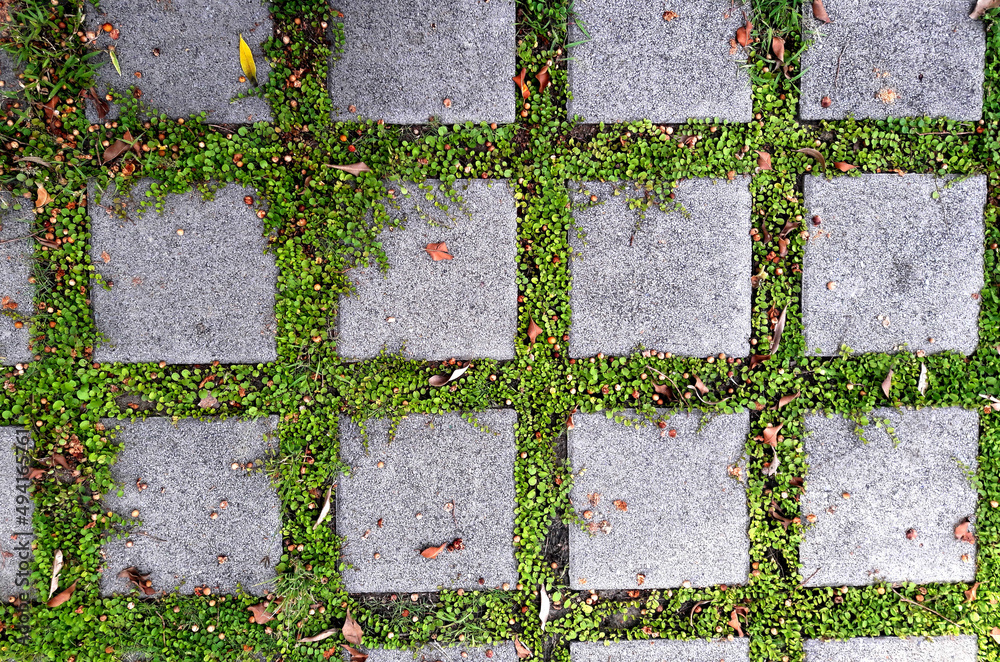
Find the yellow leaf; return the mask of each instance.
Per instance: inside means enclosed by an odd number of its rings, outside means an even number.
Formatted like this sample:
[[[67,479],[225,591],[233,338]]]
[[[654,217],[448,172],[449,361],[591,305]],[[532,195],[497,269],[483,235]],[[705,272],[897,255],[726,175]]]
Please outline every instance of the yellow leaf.
[[[117,72],[120,77],[122,76],[122,72],[115,50],[115,46],[109,46],[108,51],[112,62]]]
[[[256,67],[253,54],[249,46],[240,34],[239,40],[240,62],[243,72],[247,78],[253,85],[257,86]]]

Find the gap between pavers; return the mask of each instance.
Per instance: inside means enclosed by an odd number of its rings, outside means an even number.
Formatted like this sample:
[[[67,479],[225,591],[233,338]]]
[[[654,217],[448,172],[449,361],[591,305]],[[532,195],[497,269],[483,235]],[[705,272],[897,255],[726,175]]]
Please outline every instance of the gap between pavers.
[[[348,273],[357,291],[340,298],[338,353],[352,360],[376,357],[385,348],[415,359],[438,360],[449,358],[513,360],[517,324],[516,246],[517,214],[510,184],[505,180],[460,180],[454,184],[454,192],[462,197],[461,204],[449,199],[436,179],[423,184],[391,182],[386,187],[393,197],[386,202],[389,216],[405,224],[405,228],[384,229],[379,237],[389,261],[388,273],[373,265]],[[454,259],[434,261],[425,249],[428,244],[445,242]],[[443,210],[425,198],[431,186],[436,201],[448,208]]]
[[[239,39],[240,33],[253,51],[259,84],[266,84],[270,69],[262,51],[263,42],[274,34],[267,5],[258,0],[167,0],[156,2],[141,0],[100,0],[100,9],[86,3],[86,30],[97,32],[96,47],[105,52],[93,61],[100,65],[94,87],[103,96],[109,87],[123,95],[133,95],[130,89],[136,86],[141,92],[140,100],[151,107],[154,114],[163,113],[172,118],[185,117],[205,111],[209,123],[243,124],[271,120],[269,105],[263,98],[250,97],[232,101],[237,95],[252,90],[251,83],[238,81],[243,74],[240,64]],[[114,45],[123,75],[117,73],[107,52],[109,45]],[[100,29],[108,22],[121,33],[117,40]],[[87,103],[87,119],[93,123],[99,122],[93,103]],[[113,104],[107,119],[118,118],[118,106]]]
[[[515,122],[515,57],[516,53],[515,4],[513,0],[340,0],[335,7],[343,13],[345,40],[343,52],[331,54],[327,84],[336,120],[381,119],[390,124],[424,124],[432,117],[446,125],[463,122],[510,123]]]
[[[568,104],[568,116],[582,115],[586,122],[618,122],[648,119],[655,123],[680,123],[692,118],[749,122],[752,118],[752,93],[744,48],[733,49],[731,43],[750,8],[728,0],[713,0],[677,3],[673,6],[639,0],[575,0],[570,20],[568,41],[575,44],[568,62],[569,88],[573,95]],[[667,21],[664,17],[664,10],[671,10],[678,15]]]
[[[644,199],[634,182],[606,183],[593,182],[569,183],[572,201],[584,206],[573,211],[575,225],[568,232],[573,255],[570,267],[572,286],[570,294],[573,322],[570,329],[569,354],[576,358],[603,353],[613,355],[627,354],[641,344],[648,349],[688,356],[702,356],[720,353],[742,357],[750,352],[752,259],[750,177],[739,177],[735,181],[696,179],[681,181],[674,191],[677,208],[665,213],[654,205],[644,215],[629,208],[629,202]],[[592,194],[600,200],[596,204],[589,201]]]
[[[232,182],[216,191],[212,200],[203,200],[200,191],[167,195],[162,213],[150,208],[138,213],[151,179],[139,182],[125,199],[112,186],[100,197],[92,181],[88,186],[88,209],[91,222],[90,257],[102,279],[94,282],[91,292],[96,326],[106,340],[95,348],[94,359],[100,362],[164,361],[175,364],[208,363],[215,360],[225,363],[259,363],[277,360],[274,303],[278,271],[273,255],[266,251],[263,223],[243,198],[255,193]]]
[[[374,649],[360,648],[363,652],[367,653],[369,662],[473,662],[477,661],[488,662],[516,662],[518,658],[514,645],[510,642],[506,642],[496,645],[484,645],[479,647],[430,645],[416,650],[408,649]],[[347,660],[349,656],[343,650],[343,659]]]
[[[513,544],[515,497],[514,477],[516,412],[512,410],[489,410],[472,414],[476,427],[456,412],[437,416],[411,415],[403,418],[390,441],[388,419],[367,420],[367,451],[359,426],[346,418],[340,420],[340,456],[351,472],[341,479],[336,494],[336,531],[345,541],[342,551],[347,565],[341,577],[349,593],[434,591],[440,589],[495,589],[507,584],[511,590],[518,580]],[[440,552],[434,560],[422,557],[422,550],[461,539],[465,548]]]
[[[865,174],[860,176],[804,177],[804,200],[810,216],[820,216],[820,226],[809,224],[810,236],[805,248],[802,282],[803,322],[807,352],[830,356],[838,354],[843,344],[858,352],[926,351],[931,352],[950,350],[970,354],[977,348],[980,291],[983,287],[984,207],[986,200],[986,177],[980,175],[961,180],[948,180],[920,174]]]
[[[0,516],[0,568],[0,597],[17,596],[26,601],[33,591],[30,585],[33,557],[32,544],[35,538],[32,523],[34,503],[30,493],[31,481],[27,479],[33,442],[29,431],[19,427],[5,426],[0,428],[0,474],[6,478],[0,482],[0,502],[3,506]]]
[[[671,662],[734,662],[749,661],[749,638],[739,638],[732,641],[719,639],[620,641],[608,643],[602,642],[571,642],[570,647],[570,662],[663,662],[667,659]]]
[[[190,596],[198,586],[208,586],[212,593],[234,593],[238,587],[251,594],[264,595],[272,588],[281,554],[281,503],[262,467],[262,461],[277,450],[277,417],[250,420],[236,419],[205,421],[184,418],[175,423],[163,417],[130,422],[107,419],[102,423],[122,447],[111,470],[114,481],[122,486],[123,497],[114,493],[103,496],[103,504],[134,524],[123,538],[110,538],[102,547],[101,595],[132,592],[134,586],[117,574],[131,565],[148,574],[154,589],[161,594],[174,591]],[[138,510],[138,518],[132,518],[132,510]]]
[[[877,409],[867,415],[871,424],[863,428],[864,442],[855,433],[855,423],[840,416],[813,415],[805,417],[806,484],[800,510],[805,529],[799,549],[800,572],[806,586],[861,586],[881,582],[973,582],[976,570],[976,546],[955,538],[955,528],[966,518],[974,519],[977,497],[970,474],[977,470],[979,413],[954,407],[913,410]],[[894,431],[892,436],[876,422],[887,420]]]
[[[985,50],[984,21],[971,19],[968,14],[975,3],[961,0],[928,0],[918,3],[902,3],[892,0],[825,0],[824,6],[832,22],[822,23],[814,20],[810,2],[803,2],[803,38],[812,40],[802,55],[800,113],[804,120],[859,118],[879,119],[908,116],[944,116],[959,120],[978,120],[982,117]],[[823,109],[823,97],[829,97],[830,105]]]
[[[822,640],[808,639],[803,642],[805,662],[871,662],[877,660],[881,662],[976,662],[978,655],[977,637],[968,635],[934,637],[914,636],[907,638],[886,637],[864,638],[856,638],[844,640]]]
[[[750,569],[746,485],[733,475],[744,475],[742,459],[749,429],[748,412],[716,416],[707,421],[700,415],[656,411],[666,418],[663,430],[654,423],[626,425],[606,417],[604,413],[574,415],[575,427],[568,432],[568,458],[575,476],[571,496],[575,512],[587,522],[587,530],[570,524],[570,586],[576,590],[652,589],[723,584],[745,584]],[[644,419],[631,410],[616,415],[635,423]]]
[[[32,355],[29,344],[30,334],[30,318],[34,309],[34,287],[29,281],[32,275],[32,264],[34,253],[34,241],[30,238],[34,217],[30,209],[16,211],[11,209],[0,213],[0,296],[2,300],[0,306],[0,364],[8,366],[31,361]],[[17,322],[22,324],[21,328],[16,327]],[[16,241],[10,241],[17,238],[23,238]]]

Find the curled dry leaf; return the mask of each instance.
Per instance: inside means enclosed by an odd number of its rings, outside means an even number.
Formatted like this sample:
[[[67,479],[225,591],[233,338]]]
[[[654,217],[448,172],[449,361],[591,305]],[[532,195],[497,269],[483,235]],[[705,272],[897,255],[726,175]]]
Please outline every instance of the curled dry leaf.
[[[846,172],[855,169],[857,166],[845,162],[839,161],[833,164],[835,168],[842,172]]]
[[[343,648],[347,651],[350,657],[350,662],[365,662],[369,658],[368,654],[364,653],[349,645],[345,644],[341,644]]]
[[[94,87],[92,87],[83,92],[82,96],[89,99],[94,102],[99,121],[103,121],[110,109],[110,105],[104,98],[99,95]]]
[[[155,593],[155,589],[152,588],[149,579],[149,574],[141,574],[136,566],[131,566],[121,571],[118,575],[119,578],[125,578],[141,590],[144,595],[150,595]]]
[[[782,408],[800,396],[800,392],[796,392],[796,393],[789,395],[784,396],[779,399],[778,407]]]
[[[973,11],[970,15],[970,18],[974,20],[981,18],[987,10],[1000,7],[1000,0],[978,0]]]
[[[28,480],[35,480],[44,477],[47,473],[45,469],[37,467],[29,469],[27,476]]]
[[[70,586],[49,599],[46,603],[48,607],[56,607],[61,605],[68,601],[74,592],[77,585],[77,581],[74,581]]]
[[[49,593],[47,597],[51,597],[55,593],[58,588],[58,582],[64,559],[61,549],[57,549],[54,554]]]
[[[207,409],[216,407],[219,403],[217,399],[213,395],[209,395],[205,397],[200,399],[198,405],[201,408]]]
[[[268,610],[271,601],[266,601],[246,608],[252,613],[255,624],[264,624],[274,619],[274,615]]]
[[[881,384],[881,388],[886,397],[890,399],[890,393],[892,385],[892,379],[894,374],[893,370],[890,369],[887,375]]]
[[[826,166],[825,159],[821,153],[817,150],[812,148],[804,148],[797,150],[797,152],[805,154],[809,156],[818,161],[821,167],[825,170]]]
[[[745,637],[739,620],[739,616],[746,616],[749,611],[747,607],[743,606],[737,606],[731,611],[730,619],[727,624],[734,628],[738,634],[739,637]]]
[[[533,344],[538,336],[542,333],[542,329],[535,323],[533,319],[529,318],[529,324],[527,332],[529,339],[530,343]]]
[[[113,160],[129,149],[130,145],[119,138],[107,148],[102,155],[102,159],[105,164]]]
[[[788,304],[786,304],[775,324],[772,334],[773,339],[771,345],[770,354],[776,354],[779,348],[787,318],[787,314]]]
[[[700,377],[696,375],[695,378],[695,382],[694,386],[701,395],[706,395],[710,390],[703,382]]]
[[[434,262],[445,260],[452,260],[453,256],[450,252],[446,242],[441,242],[437,243],[430,243],[426,245],[425,249]]]
[[[829,17],[824,7],[822,0],[813,0],[812,7],[813,14],[815,19],[822,22],[829,23],[831,22]]]
[[[363,162],[358,162],[358,163],[347,165],[330,165],[326,166],[343,171],[356,176],[365,172],[371,172],[371,169]]]
[[[326,491],[325,500],[320,512],[318,518],[313,527],[315,531],[322,523],[328,515],[330,511],[331,503],[332,485],[330,485]]]
[[[751,40],[751,35],[753,27],[752,23],[744,15],[745,21],[745,25],[737,29],[736,36],[736,40],[739,45],[744,48],[748,46]]]
[[[971,544],[975,544],[976,539],[973,533],[969,530],[970,522],[968,518],[959,523],[956,527],[954,531],[955,538]]]
[[[434,559],[443,551],[448,547],[448,542],[439,546],[435,546],[429,547],[423,550],[420,554],[425,558],[430,559]]]
[[[766,362],[770,358],[771,354],[756,354],[751,356],[748,367],[752,369]]]
[[[530,98],[530,90],[526,83],[526,68],[523,68],[519,75],[512,77],[512,79],[518,86],[524,99]]]
[[[255,86],[257,85],[256,68],[254,57],[249,45],[245,41],[241,33],[239,36],[239,51],[240,65],[247,79]]]
[[[780,62],[784,63],[784,53],[785,41],[782,37],[774,36],[772,39],[772,50],[775,56]]]
[[[40,209],[50,203],[52,198],[51,197],[46,190],[42,185],[38,185],[37,190],[37,195],[35,205],[36,209]]]
[[[433,376],[429,379],[429,385],[437,387],[442,386],[461,377],[473,365],[470,363],[465,366],[457,369],[449,375],[441,374]]]
[[[926,393],[928,386],[928,382],[926,365],[923,363],[921,363],[921,367],[919,375],[917,388],[920,394],[923,395]]]
[[[540,585],[540,610],[539,615],[542,633],[543,631],[544,633],[550,610],[550,601],[546,591],[544,585]]]
[[[50,458],[53,466],[57,465],[62,468],[66,470],[70,470],[70,467],[64,455],[57,453],[53,453]]]
[[[532,654],[531,650],[527,648],[524,644],[520,642],[516,635],[515,635],[513,639],[514,644],[517,655],[519,659],[525,659],[530,658]]]
[[[964,592],[966,599],[966,603],[971,603],[975,601],[977,597],[977,589],[980,583],[977,580],[970,588]]]
[[[772,453],[773,457],[771,462],[764,468],[763,473],[766,476],[774,476],[777,472],[780,465],[780,460],[777,454],[776,449],[772,447]]]
[[[539,82],[539,94],[543,93],[550,84],[551,82],[551,76],[549,73],[549,66],[545,64],[535,77]]]
[[[777,436],[784,424],[782,423],[778,425],[770,425],[765,428],[763,432],[763,443],[764,443],[770,446],[774,449],[776,449],[777,440]]]
[[[783,257],[787,256],[789,241],[786,237],[780,237],[778,241],[779,249],[779,256]]]
[[[787,532],[787,530],[789,525],[793,524],[793,520],[784,516],[779,510],[776,502],[772,501],[767,514],[780,523]]]
[[[342,632],[345,639],[348,643],[355,645],[362,645],[363,630],[351,614],[350,608],[348,608],[346,613],[345,622],[342,628]]]
[[[765,151],[759,150],[757,152],[759,156],[757,162],[758,167],[763,171],[772,170],[772,159],[771,154]]]
[[[338,633],[342,629],[338,628],[331,628],[320,632],[315,635],[298,639],[299,642],[304,643],[312,643],[324,640]]]

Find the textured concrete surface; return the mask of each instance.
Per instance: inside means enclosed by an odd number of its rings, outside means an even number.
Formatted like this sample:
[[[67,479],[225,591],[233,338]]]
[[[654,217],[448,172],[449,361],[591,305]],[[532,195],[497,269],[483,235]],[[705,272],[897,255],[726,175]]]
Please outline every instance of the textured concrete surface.
[[[87,4],[86,30],[97,31],[103,23],[110,23],[121,32],[117,40],[102,32],[95,44],[106,52],[96,59],[101,66],[94,85],[103,95],[109,86],[126,95],[132,86],[140,88],[142,101],[170,117],[182,117],[207,111],[210,123],[247,123],[271,120],[269,106],[262,98],[253,97],[231,102],[233,98],[252,89],[250,81],[240,83],[239,37],[240,33],[253,51],[259,84],[266,83],[270,70],[260,46],[273,32],[267,5],[259,0],[173,0],[158,2],[142,0],[101,0],[99,9]],[[118,75],[106,51],[109,45],[115,45],[122,75]],[[97,122],[97,115],[92,104],[87,103],[88,121]],[[117,117],[117,106],[113,104],[109,117]]]
[[[954,636],[897,638],[893,637],[857,638],[840,641],[804,640],[805,662],[975,662],[977,658],[977,637],[972,635]]]
[[[18,75],[22,69],[17,65],[15,57],[8,53],[6,50],[0,49],[0,108],[5,107],[11,100],[8,95],[12,93],[19,96],[20,92],[22,88],[18,80]]]
[[[729,475],[728,466],[740,463],[750,426],[747,412],[716,417],[705,423],[699,414],[675,414],[669,418],[663,431],[653,423],[643,427],[627,426],[601,414],[574,414],[575,429],[568,432],[568,454],[575,477],[571,497],[577,513],[590,523],[593,533],[570,526],[570,583],[573,589],[634,589],[639,587],[638,575],[643,575],[642,589],[680,587],[685,580],[698,587],[720,584],[741,584],[747,581],[749,566],[748,518],[744,485]],[[624,415],[637,421],[634,411]],[[676,430],[676,437],[669,437],[670,429]]]
[[[868,416],[872,424],[864,428],[866,443],[857,439],[854,423],[839,416],[829,418],[819,415],[806,417],[807,476],[802,506],[803,521],[812,513],[817,520],[806,528],[799,552],[801,573],[808,586],[866,585],[878,582],[972,582],[975,577],[976,546],[955,538],[954,530],[965,518],[973,518],[978,497],[965,472],[976,471],[978,448],[978,412],[956,408],[928,409],[914,410],[877,409]],[[895,439],[874,423],[888,418],[895,431]],[[915,537],[906,537],[911,528]]]
[[[954,119],[973,120],[981,118],[984,73],[985,35],[983,21],[968,18],[974,2],[962,0],[928,0],[917,5],[886,0],[824,0],[824,6],[832,22],[827,24],[814,21],[810,2],[804,2],[804,32],[815,40],[802,56],[800,114],[803,119],[881,118],[907,116],[946,116]],[[829,96],[832,103],[827,109],[822,107],[823,96]]]
[[[344,559],[353,566],[343,570],[344,585],[349,592],[431,591],[441,588],[490,589],[518,582],[513,546],[514,504],[515,411],[491,410],[474,414],[480,431],[456,413],[439,416],[409,416],[400,423],[395,440],[388,441],[389,420],[368,420],[368,452],[364,448],[359,427],[346,418],[341,420],[341,458],[351,469],[351,475],[342,479],[336,494],[336,532],[345,538]],[[459,551],[443,551],[434,559],[425,559],[419,552],[461,538],[466,548]]]
[[[133,585],[116,575],[123,569],[134,565],[143,573],[149,573],[154,590],[192,594],[196,586],[207,585],[213,592],[232,593],[239,587],[251,594],[265,594],[275,576],[274,567],[281,559],[281,503],[265,474],[241,468],[233,471],[230,464],[252,462],[256,465],[277,449],[277,417],[249,420],[201,421],[187,418],[173,424],[169,419],[155,418],[133,422],[104,420],[109,431],[120,425],[114,441],[125,444],[112,468],[113,479],[122,486],[125,495],[106,494],[103,501],[110,509],[130,520],[133,509],[139,510],[139,521],[126,538],[109,540],[102,548],[105,560],[101,583],[102,595],[131,592]],[[141,490],[136,486],[139,481],[149,486]],[[220,564],[218,556],[229,557]]]
[[[431,116],[449,124],[463,121],[509,123],[515,121],[515,86],[511,79],[515,74],[515,0],[453,0],[446,2],[431,0],[341,0],[336,7],[342,12],[346,41],[343,53],[332,57],[327,82],[337,119],[368,118],[403,124],[426,123]]]
[[[515,662],[518,658],[514,646],[510,641],[493,646],[487,645],[480,647],[447,647],[435,644],[417,650],[407,649],[390,650],[361,648],[369,655],[368,659],[372,662],[456,662],[485,661],[494,662]],[[344,660],[350,659],[348,653],[342,650]]]
[[[571,49],[568,65],[569,84],[573,97],[568,106],[569,116],[581,115],[586,122],[616,122],[649,118],[655,123],[680,123],[689,118],[709,118],[745,122],[752,119],[752,100],[749,74],[739,65],[746,62],[746,54],[742,48],[731,54],[731,41],[744,21],[743,7],[736,6],[729,0],[704,0],[666,5],[638,0],[575,0],[569,27],[569,42],[587,41]],[[671,9],[680,15],[669,21],[663,18],[664,9]],[[583,24],[586,34],[579,29],[578,22]]]
[[[29,466],[29,453],[33,447],[30,433],[22,428],[7,426],[0,428],[0,475],[4,476],[0,483],[0,570],[0,598],[5,599],[12,595],[25,596],[29,591],[29,580],[33,555],[30,545],[34,539],[32,524],[34,503],[29,493],[30,483],[27,477]]]
[[[447,210],[436,208],[417,184],[394,182],[387,185],[398,204],[387,204],[387,211],[395,218],[405,220],[405,229],[383,230],[380,239],[391,266],[386,274],[376,266],[355,270],[349,275],[358,292],[340,299],[338,352],[344,357],[359,359],[374,357],[385,348],[396,352],[405,346],[404,356],[420,359],[475,358],[513,359],[517,318],[517,301],[515,253],[517,216],[512,192],[506,180],[468,180],[456,183],[455,190],[464,200],[457,205],[435,187],[436,199],[447,206]],[[434,262],[425,249],[429,243],[445,242],[455,259]],[[427,184],[438,187],[440,182],[428,179]]]
[[[198,190],[167,197],[162,214],[153,209],[137,213],[150,180],[143,180],[124,203],[126,218],[112,188],[99,199],[92,182],[87,193],[92,229],[90,256],[100,276],[113,283],[109,290],[97,282],[92,289],[93,308],[98,329],[108,340],[94,350],[96,361],[192,363],[256,363],[276,360],[274,301],[278,269],[272,255],[264,253],[266,244],[262,222],[243,198],[255,192],[232,183],[217,191],[213,199],[205,202]]]
[[[946,188],[946,181],[929,175],[872,174],[859,177],[805,177],[805,202],[810,214],[822,217],[805,249],[802,301],[806,351],[835,356],[843,344],[859,352],[886,352],[902,349],[932,352],[952,350],[968,354],[975,350],[978,340],[979,293],[983,285],[984,206],[986,201],[986,177],[976,176]]]
[[[663,662],[667,659],[671,662],[737,662],[749,660],[749,639],[740,638],[733,641],[697,639],[693,640],[621,641],[608,644],[604,642],[571,642],[570,647],[571,662]]]
[[[9,210],[0,212],[0,243],[0,266],[0,297],[7,302],[0,313],[0,365],[10,365],[31,361],[32,355],[29,347],[30,327],[30,316],[33,310],[34,286],[27,281],[32,275],[33,240],[26,238],[15,241],[9,240],[30,235],[34,216],[32,210],[28,208],[23,210]],[[15,328],[16,321],[23,321],[22,329]]]
[[[666,213],[652,207],[643,218],[628,206],[629,199],[643,198],[630,182],[617,184],[627,192],[615,197],[613,184],[583,183],[587,195],[579,194],[580,184],[570,184],[574,202],[584,202],[591,193],[597,195],[602,203],[574,212],[575,223],[586,233],[582,242],[575,227],[569,230],[569,240],[575,256],[571,260],[573,321],[570,332],[569,350],[572,358],[599,354],[626,354],[640,344],[649,349],[700,357],[721,352],[739,357],[749,353],[751,302],[751,259],[749,178],[742,177],[732,182],[700,179],[681,181],[675,192],[675,200],[684,210]]]

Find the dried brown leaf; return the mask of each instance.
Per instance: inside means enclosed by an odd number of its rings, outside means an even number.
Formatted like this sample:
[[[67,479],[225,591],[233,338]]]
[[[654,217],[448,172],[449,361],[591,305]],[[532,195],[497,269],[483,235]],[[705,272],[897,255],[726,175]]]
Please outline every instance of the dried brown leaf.
[[[831,22],[829,17],[823,5],[822,0],[813,0],[812,7],[813,14],[815,19],[822,22],[829,23]]]
[[[531,650],[527,648],[524,644],[520,642],[515,634],[513,640],[518,659],[525,659],[530,658],[532,654]]]
[[[53,453],[51,456],[51,461],[53,466],[57,465],[66,470],[70,470],[70,466],[64,455],[57,453]]]
[[[966,603],[971,603],[975,601],[977,597],[977,589],[980,583],[977,581],[967,590],[963,592],[966,598]]]
[[[199,400],[198,407],[205,409],[217,407],[219,403],[217,399],[211,395],[207,395],[209,396],[204,397]]]
[[[315,531],[323,522],[330,512],[331,505],[332,485],[330,485],[326,491],[325,500],[320,512],[318,518],[313,527]]]
[[[101,254],[101,258],[105,264],[109,263],[110,261],[110,256],[106,251],[102,251]]]
[[[783,427],[783,423],[776,425],[770,425],[765,428],[763,432],[763,442],[773,448],[776,448],[778,434]]]
[[[974,20],[981,18],[987,10],[1000,7],[1000,0],[978,0],[974,9],[970,15],[970,17]]]
[[[34,467],[29,470],[26,477],[30,480],[35,480],[43,477],[48,473],[45,469]]]
[[[751,40],[751,36],[753,28],[752,23],[746,18],[746,23],[737,30],[736,35],[736,40],[739,45],[744,48],[748,46]]]
[[[771,354],[756,354],[751,356],[748,366],[751,370],[752,369],[766,362],[770,358]]]
[[[83,95],[94,102],[99,121],[103,121],[110,109],[110,106],[106,100],[98,94],[95,88],[92,87],[84,91]]]
[[[77,586],[77,581],[74,581],[70,586],[51,598],[46,603],[48,607],[56,607],[62,605],[70,599]]]
[[[526,75],[527,71],[524,67],[519,75],[512,77],[512,79],[518,86],[524,99],[530,98],[530,90],[526,83]]]
[[[788,303],[786,304],[775,324],[772,334],[773,339],[771,343],[770,354],[776,354],[779,348],[787,318]]]
[[[437,546],[428,547],[419,553],[425,558],[430,559],[434,559],[443,551],[447,548],[447,543]]]
[[[1000,643],[1000,627],[994,626],[990,632],[990,636],[998,643]]]
[[[274,616],[268,609],[270,601],[269,600],[246,608],[252,612],[254,621],[257,624],[264,624],[274,619]]]
[[[771,462],[764,468],[763,473],[766,476],[774,476],[777,472],[780,465],[780,460],[778,456],[775,448],[772,448],[772,453],[773,457]]]
[[[739,619],[740,615],[746,616],[749,611],[747,607],[741,606],[737,606],[731,611],[730,619],[727,624],[734,628],[738,634],[738,637],[745,637]]]
[[[758,167],[763,171],[772,170],[772,159],[771,154],[767,152],[762,150],[756,150],[759,156],[757,162]]]
[[[969,530],[970,524],[968,517],[955,527],[954,534],[956,539],[961,540],[970,544],[975,544],[976,539],[973,533]]]
[[[893,370],[890,369],[887,375],[881,384],[881,388],[886,397],[891,398],[890,393],[892,385],[892,379],[894,374]]]
[[[537,325],[533,319],[529,318],[529,324],[527,332],[529,339],[530,343],[533,344],[538,336],[542,333],[542,329]]]
[[[768,513],[771,517],[780,523],[787,532],[787,530],[789,525],[793,523],[793,520],[784,516],[778,511],[776,502],[772,501]]]
[[[63,567],[64,559],[61,549],[57,549],[54,554],[51,576],[50,587],[49,593],[47,597],[51,597],[55,593],[58,588],[58,582],[61,571]]]
[[[784,396],[779,399],[778,407],[782,408],[800,396],[800,392],[796,392],[796,393],[789,395]]]
[[[799,226],[799,222],[794,220],[788,220],[779,233],[779,237],[786,237]]]
[[[141,574],[136,566],[131,566],[118,573],[118,578],[124,578],[134,584],[141,590],[144,595],[150,595],[155,593],[155,589],[152,588],[149,582],[149,574]]]
[[[349,653],[350,658],[350,662],[365,662],[369,658],[368,654],[364,653],[349,645],[345,644],[341,644],[344,649]]]
[[[784,63],[784,54],[785,40],[777,35],[772,38],[772,50],[775,56],[780,62]]]
[[[446,242],[441,242],[437,243],[430,243],[426,245],[425,250],[431,257],[433,261],[452,260],[453,256],[450,252]]]
[[[310,637],[305,637],[298,639],[299,642],[304,643],[312,643],[325,640],[341,631],[341,628],[330,628]]]
[[[365,172],[371,172],[371,169],[363,162],[347,165],[329,165],[329,167],[343,171],[356,176]]]
[[[549,73],[549,66],[545,64],[535,77],[539,82],[539,94],[543,93],[550,84],[551,82],[551,76]]]
[[[700,377],[696,375],[695,378],[695,382],[694,386],[702,396],[708,393],[710,389],[704,384]]]
[[[804,148],[797,150],[797,152],[805,154],[809,156],[818,161],[821,167],[825,170],[826,166],[825,160],[822,154],[818,150],[811,148]]]
[[[783,257],[787,256],[789,241],[786,237],[779,237],[778,243],[779,247],[779,256]]]
[[[348,643],[356,645],[362,645],[363,630],[351,614],[349,607],[346,614],[345,622],[342,628],[343,636]]]
[[[37,188],[37,195],[35,205],[36,209],[40,209],[50,203],[52,199],[51,197],[43,186],[39,184]]]
[[[118,139],[108,147],[104,152],[102,158],[104,164],[106,164],[119,156],[130,148],[129,144],[120,139]]]
[[[833,166],[837,169],[842,172],[846,172],[855,169],[857,166],[845,162],[839,161],[838,162],[834,162]]]

